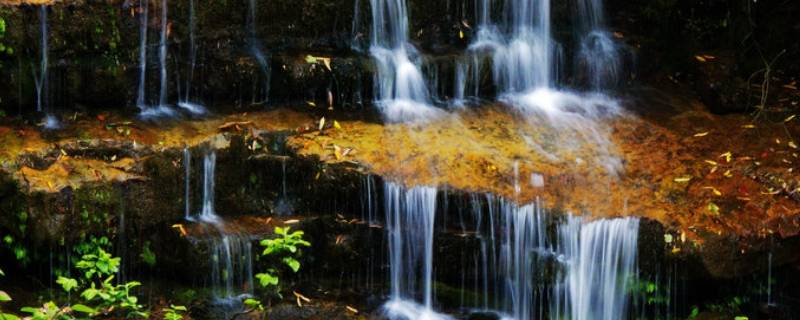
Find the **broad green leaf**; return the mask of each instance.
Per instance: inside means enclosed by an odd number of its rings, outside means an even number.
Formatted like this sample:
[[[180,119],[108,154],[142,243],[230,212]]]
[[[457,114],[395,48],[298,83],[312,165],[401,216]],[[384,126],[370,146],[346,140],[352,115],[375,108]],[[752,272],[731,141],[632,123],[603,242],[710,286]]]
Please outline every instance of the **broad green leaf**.
[[[85,305],[80,304],[76,304],[71,306],[72,310],[83,313],[91,314],[96,313],[96,310],[92,308]]]
[[[73,289],[77,288],[78,284],[77,280],[60,276],[56,282],[61,285],[63,289],[67,292],[71,292]]]
[[[39,312],[39,308],[33,307],[24,307],[19,310],[22,312],[34,314],[33,313]]]
[[[295,259],[291,257],[285,257],[283,260],[284,263],[292,269],[292,271],[296,273],[299,270],[300,266],[300,262]]]
[[[16,315],[5,313],[0,312],[0,319],[3,320],[19,320],[19,316],[18,318]]]
[[[266,287],[272,285],[277,285],[279,281],[280,280],[276,277],[270,274],[266,273],[261,273],[256,275],[256,278],[258,278],[260,283],[262,287]]]
[[[12,298],[6,292],[2,291],[0,291],[0,302],[5,302],[12,301]]]

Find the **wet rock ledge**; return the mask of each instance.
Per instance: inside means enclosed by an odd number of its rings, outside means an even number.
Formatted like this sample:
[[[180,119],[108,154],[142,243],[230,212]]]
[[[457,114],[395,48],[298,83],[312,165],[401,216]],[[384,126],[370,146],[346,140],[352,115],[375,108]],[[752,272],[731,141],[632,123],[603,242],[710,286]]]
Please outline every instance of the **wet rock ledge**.
[[[726,148],[728,141],[756,136],[747,129],[733,131],[748,119],[737,116],[714,116],[687,106],[668,121],[655,122],[633,113],[603,122],[615,149],[608,151],[590,140],[577,139],[579,145],[561,149],[566,142],[545,125],[535,125],[500,106],[465,111],[422,125],[379,124],[367,118],[302,110],[307,107],[222,115],[202,120],[157,124],[134,121],[110,113],[77,117],[66,129],[52,133],[13,123],[2,127],[2,225],[11,230],[21,223],[19,213],[25,212],[29,232],[12,231],[38,248],[70,242],[86,234],[109,230],[140,241],[131,245],[161,244],[167,252],[181,236],[172,225],[182,223],[185,212],[185,186],[184,149],[191,153],[190,208],[199,211],[203,156],[211,151],[217,153],[216,205],[221,215],[233,218],[239,216],[277,216],[285,213],[317,219],[352,221],[369,230],[363,202],[367,180],[374,186],[384,179],[409,186],[424,185],[438,186],[444,196],[456,203],[459,197],[490,193],[523,203],[538,202],[554,211],[597,217],[637,216],[657,222],[664,231],[650,238],[671,256],[701,260],[705,272],[724,279],[759,272],[764,267],[747,261],[766,259],[766,253],[773,251],[775,265],[796,264],[800,216],[791,178],[780,172],[784,158],[793,154],[790,146],[766,146],[779,156],[751,159],[761,150]],[[622,161],[624,170],[609,171],[602,157],[614,154]],[[682,240],[663,245],[664,232]],[[185,257],[171,255],[176,268]]]

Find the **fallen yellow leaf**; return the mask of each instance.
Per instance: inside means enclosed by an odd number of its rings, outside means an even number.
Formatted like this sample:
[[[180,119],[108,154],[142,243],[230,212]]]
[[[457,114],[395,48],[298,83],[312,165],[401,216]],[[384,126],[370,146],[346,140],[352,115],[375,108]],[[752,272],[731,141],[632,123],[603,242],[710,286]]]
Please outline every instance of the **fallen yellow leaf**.
[[[706,131],[707,132],[703,132],[697,133],[693,136],[695,137],[703,137],[708,135],[710,133]]]
[[[683,177],[679,177],[674,179],[675,182],[687,182],[691,180],[693,178],[690,176],[687,176]]]
[[[334,145],[334,155],[336,159],[336,160],[340,160],[343,158],[342,149],[338,145]]]
[[[187,233],[183,225],[181,224],[175,224],[171,227],[174,228],[178,229],[181,235],[185,237],[187,234]]]
[[[703,187],[703,189],[710,190],[711,190],[714,195],[718,196],[722,196],[722,193],[720,191],[713,187],[709,186],[705,187]]]

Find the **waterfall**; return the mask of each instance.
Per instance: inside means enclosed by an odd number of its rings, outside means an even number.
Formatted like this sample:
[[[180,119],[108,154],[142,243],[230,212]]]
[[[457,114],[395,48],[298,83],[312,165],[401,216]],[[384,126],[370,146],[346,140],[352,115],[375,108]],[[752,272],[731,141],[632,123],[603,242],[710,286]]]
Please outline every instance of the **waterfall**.
[[[287,180],[286,169],[287,163],[286,158],[281,158],[281,168],[282,172],[281,187],[282,191],[280,196],[277,200],[274,206],[274,211],[277,215],[286,216],[291,215],[294,210],[293,205],[291,200],[288,196],[287,189]]]
[[[167,0],[161,0],[161,28],[160,33],[159,54],[160,76],[159,106],[166,106],[167,104],[168,87],[167,68],[167,56],[168,48],[167,50],[168,24],[167,20],[168,16],[168,5]]]
[[[516,319],[532,319],[536,311],[536,307],[541,305],[540,301],[543,297],[541,288],[537,282],[542,280],[544,267],[542,253],[546,244],[542,210],[538,206],[533,204],[520,207],[503,201],[501,208],[501,223],[506,231],[501,238],[500,262],[499,269],[505,280],[506,286],[504,291],[510,303],[504,308]]]
[[[472,217],[474,218],[477,247],[474,251],[475,262],[472,271],[466,265],[463,272],[476,274],[472,286],[477,297],[472,306],[482,313],[492,312],[504,319],[576,319],[627,319],[627,305],[631,300],[627,284],[635,282],[638,272],[636,267],[639,220],[635,218],[604,219],[592,221],[579,217],[567,216],[563,221],[545,211],[539,203],[520,205],[492,195],[471,198]],[[470,285],[464,282],[463,289],[469,289]]]
[[[377,199],[375,187],[374,177],[368,174],[363,178],[362,187],[361,205],[362,215],[362,220],[371,225],[379,223],[376,216],[377,206]]]
[[[40,35],[40,60],[39,75],[34,77],[36,90],[37,112],[43,112],[47,100],[48,72],[49,63],[48,58],[48,33],[47,10],[46,6],[42,5],[39,9]]]
[[[189,100],[191,93],[191,86],[194,74],[194,70],[196,63],[196,44],[195,31],[196,27],[195,16],[195,0],[190,0],[189,3],[189,70],[186,82],[186,90],[184,100],[187,101]]]
[[[258,38],[256,28],[257,30],[257,11],[256,0],[249,0],[247,23],[249,44],[250,50],[257,63],[258,63],[264,77],[263,96],[263,100],[257,102],[257,95],[254,91],[252,98],[252,104],[263,104],[268,102],[269,98],[271,74],[271,70],[268,62],[268,58],[265,54],[262,48],[261,42]]]
[[[199,239],[193,239],[207,247],[209,256],[211,289],[214,304],[221,307],[221,312],[233,314],[240,312],[242,308],[242,297],[253,295],[253,241],[256,240],[253,236],[228,225],[216,213],[214,208],[216,155],[215,151],[209,151],[204,155],[203,164],[203,195],[201,212],[193,216],[190,211],[191,187],[190,183],[191,163],[191,153],[188,148],[184,148],[183,155],[183,163],[185,170],[185,212],[187,220],[199,223],[208,233]]]
[[[458,107],[463,107],[465,103],[465,94],[467,82],[467,76],[466,78],[467,69],[467,65],[462,62],[457,62],[455,67],[454,84],[454,91],[452,105]]]
[[[214,297],[220,301],[234,302],[242,292],[252,294],[253,286],[252,239],[246,235],[235,235],[223,234],[220,238],[216,238],[210,241],[211,259],[211,277]]]
[[[513,93],[520,93],[540,88],[547,88],[552,85],[553,55],[553,46],[550,34],[550,0],[510,0],[506,2],[505,14],[507,18],[502,28],[495,27],[491,21],[489,0],[482,0],[479,6],[478,27],[478,34],[469,48],[472,52],[489,51],[492,55],[495,84],[500,92],[508,94]]]
[[[399,122],[431,119],[440,115],[441,111],[431,106],[428,89],[419,66],[419,55],[415,48],[408,42],[408,30],[409,26],[406,0],[370,0],[372,16],[372,37],[370,52],[377,66],[376,84],[377,99],[376,103],[387,121],[394,122]]]
[[[139,6],[140,14],[140,41],[139,64],[140,69],[138,91],[136,105],[142,111],[147,108],[145,98],[147,59],[147,43],[148,29],[147,31],[148,22],[149,0],[140,0]]]
[[[195,16],[195,0],[189,0],[189,22],[188,26],[189,34],[189,54],[188,58],[189,64],[187,72],[186,82],[184,95],[180,100],[177,105],[181,108],[193,115],[202,115],[208,113],[205,107],[197,103],[190,101],[191,95],[192,83],[194,76],[194,71],[196,64],[196,40],[195,31],[196,27]]]
[[[204,158],[203,194],[202,210],[199,216],[201,221],[211,223],[220,223],[220,218],[216,214],[214,206],[215,182],[216,153],[213,151],[209,151]]]
[[[52,112],[49,99],[49,50],[48,37],[49,39],[49,33],[47,17],[48,14],[46,6],[42,5],[39,9],[40,35],[40,59],[39,74],[34,73],[34,79],[36,92],[37,112],[49,112],[45,116],[42,126],[45,129],[51,130],[60,128],[60,123],[57,117],[50,113]]]
[[[148,39],[148,30],[149,0],[140,0],[140,40],[139,63],[140,73],[136,104],[140,111],[139,117],[143,119],[155,119],[163,117],[173,117],[178,114],[167,105],[167,72],[166,68],[167,46],[167,0],[162,0],[161,5],[161,27],[159,49],[160,79],[159,105],[154,107],[148,106],[146,98],[147,53]]]
[[[384,188],[385,198],[386,226],[388,233],[391,292],[391,300],[385,304],[384,308],[388,317],[392,319],[404,319],[408,320],[423,319],[450,319],[450,317],[436,313],[433,309],[433,250],[436,201],[437,189],[428,187],[417,187],[407,190],[396,184],[387,181]],[[421,295],[422,305],[415,302]]]
[[[183,164],[185,171],[185,192],[184,196],[185,208],[185,220],[191,220],[191,179],[191,152],[188,148],[184,148],[183,153]]]
[[[550,317],[556,319],[567,318],[579,320],[596,319],[610,320],[623,318],[626,313],[629,296],[627,286],[631,278],[637,274],[635,270],[639,222],[637,218],[626,218],[610,220],[600,220],[586,223],[579,217],[570,217],[559,229],[559,253],[564,260],[565,268],[561,275],[564,279],[555,286],[553,291],[554,301],[551,307],[551,312],[559,312]]]
[[[621,64],[619,49],[609,32],[605,30],[602,0],[577,0],[576,21],[576,29],[579,36],[579,47],[576,54],[576,66],[578,77],[585,81],[593,90],[601,90],[611,88],[618,83]]]

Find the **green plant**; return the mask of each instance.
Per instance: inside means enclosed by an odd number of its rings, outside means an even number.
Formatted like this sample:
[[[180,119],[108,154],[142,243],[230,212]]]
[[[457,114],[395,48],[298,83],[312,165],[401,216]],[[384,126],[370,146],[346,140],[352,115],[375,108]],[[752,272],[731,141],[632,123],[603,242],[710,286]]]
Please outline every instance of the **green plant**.
[[[60,320],[75,319],[69,315],[70,310],[66,308],[61,308],[53,302],[51,301],[44,304],[40,307],[24,307],[20,311],[31,314],[30,319],[35,320]]]
[[[140,258],[141,258],[143,263],[144,263],[150,267],[155,267],[157,260],[156,254],[151,250],[149,241],[145,241]]]
[[[273,286],[277,288],[276,291],[279,291],[279,266],[283,265],[289,268],[293,272],[298,272],[300,268],[300,262],[296,259],[300,254],[300,247],[310,247],[310,242],[303,240],[304,231],[300,231],[290,232],[290,227],[283,228],[279,227],[275,227],[274,232],[278,237],[274,239],[266,239],[261,241],[260,245],[265,248],[261,254],[262,257],[275,258],[281,262],[274,267],[269,268],[266,272],[260,273],[255,275],[262,287],[269,287]]]
[[[0,320],[15,320],[19,319],[17,316],[3,312],[1,308],[0,311]],[[12,299],[9,294],[8,294],[4,291],[0,290],[0,303],[4,303],[7,302],[12,301]],[[4,272],[0,268],[0,276],[5,276]]]
[[[97,315],[107,315],[121,311],[126,313],[128,317],[137,317],[148,318],[147,313],[142,305],[138,303],[138,297],[131,294],[130,290],[142,284],[135,281],[114,285],[114,276],[119,270],[121,259],[110,254],[103,248],[109,246],[108,238],[94,238],[76,247],[76,252],[83,252],[82,258],[74,265],[83,274],[78,280],[61,276],[56,282],[67,292],[80,291],[80,296],[86,304],[75,304],[71,306],[72,310],[92,316]]]
[[[264,309],[263,305],[260,300],[249,298],[244,300],[244,302],[245,306],[252,310],[261,311],[265,310]]]
[[[164,308],[161,310],[165,313],[164,314],[163,316],[164,320],[180,320],[184,319],[182,314],[188,310],[185,306],[180,306],[170,305],[170,307]]]
[[[7,29],[7,27],[6,22],[4,18],[0,17],[0,54],[4,53],[10,55],[14,54],[14,49],[3,42],[2,40],[5,36]]]

